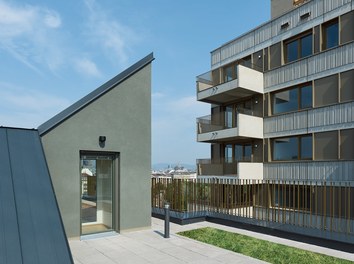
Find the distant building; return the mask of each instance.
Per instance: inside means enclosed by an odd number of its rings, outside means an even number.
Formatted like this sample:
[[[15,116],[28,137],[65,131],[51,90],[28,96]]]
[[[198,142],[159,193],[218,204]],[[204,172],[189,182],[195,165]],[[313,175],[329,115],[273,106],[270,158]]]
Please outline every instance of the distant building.
[[[151,63],[155,58],[150,54],[60,113],[40,126],[39,131],[66,233],[68,237],[79,237],[83,235],[101,232],[112,231],[120,232],[151,227],[150,186],[151,144]]]

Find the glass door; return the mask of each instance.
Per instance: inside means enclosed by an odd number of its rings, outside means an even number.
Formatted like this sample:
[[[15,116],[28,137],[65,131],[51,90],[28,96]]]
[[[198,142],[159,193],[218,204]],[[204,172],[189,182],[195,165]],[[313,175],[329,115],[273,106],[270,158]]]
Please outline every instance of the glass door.
[[[114,171],[113,167],[114,155],[81,155],[80,164],[81,162],[81,234],[83,235],[108,231],[113,229],[113,171]]]

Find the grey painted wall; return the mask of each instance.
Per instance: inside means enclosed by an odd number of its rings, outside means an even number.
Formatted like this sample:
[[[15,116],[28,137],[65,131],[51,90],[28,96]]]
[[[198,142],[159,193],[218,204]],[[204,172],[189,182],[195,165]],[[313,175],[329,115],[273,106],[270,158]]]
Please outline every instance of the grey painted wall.
[[[65,228],[68,237],[78,237],[80,233],[80,150],[115,152],[119,153],[119,175],[117,180],[118,188],[116,196],[116,231],[121,232],[125,230],[145,228],[151,226],[150,181],[151,157],[151,63],[142,69],[56,127],[42,137],[43,146]],[[107,137],[105,148],[100,148],[98,138],[101,134]]]
[[[293,0],[271,0],[271,18],[273,19],[289,11],[294,8],[293,4]]]

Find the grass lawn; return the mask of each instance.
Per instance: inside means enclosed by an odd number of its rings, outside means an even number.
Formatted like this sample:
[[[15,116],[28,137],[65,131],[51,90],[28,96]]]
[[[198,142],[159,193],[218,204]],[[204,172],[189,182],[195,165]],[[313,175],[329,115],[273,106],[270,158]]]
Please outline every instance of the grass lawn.
[[[243,235],[233,233],[217,229],[207,227],[178,233],[180,235],[216,246],[242,254],[271,263],[300,263],[302,264],[309,263],[353,263],[349,261],[328,256],[300,249],[279,244]]]

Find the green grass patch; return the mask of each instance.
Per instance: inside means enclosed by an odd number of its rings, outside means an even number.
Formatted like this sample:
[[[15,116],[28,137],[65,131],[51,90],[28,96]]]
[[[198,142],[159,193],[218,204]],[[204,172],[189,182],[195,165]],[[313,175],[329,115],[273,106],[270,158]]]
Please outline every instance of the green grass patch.
[[[221,230],[208,227],[177,233],[180,235],[206,243],[245,255],[271,263],[299,263],[303,264],[307,263],[311,264],[316,263],[353,263],[349,261],[341,259],[292,247],[287,246],[247,236]]]

